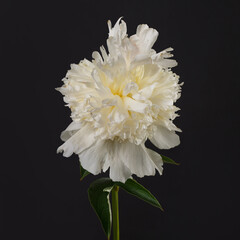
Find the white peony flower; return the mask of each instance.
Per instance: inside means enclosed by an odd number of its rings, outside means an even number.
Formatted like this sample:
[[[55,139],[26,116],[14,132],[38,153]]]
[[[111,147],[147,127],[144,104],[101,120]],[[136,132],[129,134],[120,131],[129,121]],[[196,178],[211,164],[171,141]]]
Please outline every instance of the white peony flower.
[[[109,36],[107,40],[108,54],[103,45],[100,49],[101,53],[93,51],[93,58],[92,62],[85,59],[78,64],[73,64],[63,80],[64,84],[59,90],[64,96],[64,100],[71,111],[72,122],[61,135],[61,139],[66,142],[58,148],[57,152],[63,152],[64,157],[70,157],[73,153],[78,154],[82,167],[94,175],[110,170],[110,178],[114,181],[124,182],[133,174],[142,177],[146,175],[155,175],[155,169],[162,175],[162,160],[159,154],[145,147],[144,143],[148,139],[157,147],[161,149],[167,149],[177,146],[180,142],[179,138],[174,131],[181,131],[172,122],[177,115],[175,112],[180,109],[173,105],[180,96],[180,90],[179,77],[171,71],[171,67],[178,65],[175,60],[170,59],[172,48],[156,53],[152,47],[158,36],[158,32],[144,24],[138,26],[135,34],[128,38],[126,23],[120,18],[113,28],[108,20]]]

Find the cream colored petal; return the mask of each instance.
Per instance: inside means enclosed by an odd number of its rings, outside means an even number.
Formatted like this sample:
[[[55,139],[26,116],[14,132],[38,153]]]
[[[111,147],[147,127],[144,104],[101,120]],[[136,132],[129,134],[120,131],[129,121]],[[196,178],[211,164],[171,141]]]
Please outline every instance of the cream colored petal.
[[[124,121],[124,120],[128,118],[129,115],[126,109],[125,109],[121,107],[117,106],[116,107],[115,106],[109,115],[108,118],[109,119],[111,123],[120,123]]]
[[[125,165],[124,160],[124,155],[125,153],[123,147],[122,149],[122,144],[117,141],[106,140],[104,145],[107,152],[107,156],[104,163],[102,168],[103,168],[104,173],[110,166],[110,174],[109,172],[110,178],[114,181],[119,181],[125,183],[125,182],[131,175],[132,174],[128,167]]]
[[[102,100],[102,105],[103,107],[110,106],[116,106],[118,102],[119,101],[115,98],[106,98]]]
[[[100,49],[104,62],[107,62],[109,57],[108,56],[108,55],[105,48],[103,47],[105,46],[101,46]]]
[[[84,68],[83,63],[79,63],[81,64],[71,64],[71,69],[67,72],[66,77],[69,79],[76,81],[77,83],[92,82],[91,73],[93,66],[89,67],[85,67]]]
[[[98,71],[95,69],[94,71],[93,69],[92,76],[93,80],[95,81],[95,85],[96,89],[100,95],[102,95],[106,97],[109,95],[110,91],[110,90],[103,85],[101,78]]]
[[[121,159],[127,167],[128,168],[129,168],[131,172],[139,177],[142,177],[146,175],[155,175],[155,166],[152,160],[146,150],[142,145],[137,145],[128,141],[122,142],[124,143],[119,144],[119,156],[121,153]]]
[[[78,131],[82,127],[82,123],[78,122],[71,122],[69,126],[62,132],[60,137],[62,141],[66,141]]]
[[[110,162],[110,178],[114,181],[118,181],[124,183],[125,183],[127,179],[131,177],[131,172],[121,160],[119,158],[122,156],[118,156],[116,155],[114,160]]]
[[[162,175],[163,167],[162,168],[163,164],[163,163],[161,155],[156,152],[152,150],[147,148],[143,145],[143,148],[145,148],[145,150],[153,162],[160,175]]]
[[[92,57],[96,62],[97,64],[101,63],[102,65],[103,61],[103,60],[99,52],[95,51],[92,53]]]
[[[145,113],[146,108],[148,107],[148,104],[137,101],[136,101],[133,99],[128,97],[124,97],[124,99],[123,100],[125,105],[128,110],[137,112],[141,113]]]
[[[107,158],[107,149],[105,145],[105,141],[101,141],[103,140],[99,141],[98,141],[94,144],[79,154],[79,159],[82,166],[85,169],[89,172],[95,175],[100,173],[105,163],[105,159]]]
[[[140,53],[144,52],[148,53],[157,39],[158,35],[158,33],[155,29],[147,27],[149,26],[145,24],[144,24],[137,26],[137,30],[136,34],[130,37],[131,41],[135,43],[138,46]]]
[[[161,126],[157,126],[156,131],[154,134],[153,138],[150,139],[150,140],[154,145],[160,149],[169,149],[174,147],[180,144],[180,140],[179,136],[174,132],[176,131],[171,131],[166,128]]]
[[[103,163],[102,169],[104,173],[105,172],[109,169],[110,165],[110,159],[109,154],[107,154],[104,162]]]
[[[155,82],[155,83],[150,84],[149,86],[145,87],[142,89],[138,91],[138,93],[132,95],[132,97],[136,100],[147,99],[151,97],[155,87],[156,87],[158,83]]]
[[[73,153],[78,154],[82,152],[84,150],[92,145],[95,141],[94,133],[87,124],[84,126],[57,149],[57,153],[63,152],[63,156],[68,157],[72,155]]]
[[[177,64],[176,60],[171,59],[167,59],[174,56],[169,52],[173,51],[173,48],[168,48],[164,50],[156,54],[152,55],[152,59],[154,62],[155,63],[164,68],[171,68],[177,66]]]
[[[123,95],[126,96],[127,95],[132,91],[137,91],[138,89],[138,85],[134,82],[129,82],[131,83],[127,83],[123,91]]]
[[[177,61],[173,59],[161,59],[156,62],[156,63],[162,67],[165,68],[172,68],[176,66],[177,66]]]
[[[122,20],[121,20],[122,18],[121,16],[115,24],[113,28],[112,27],[111,21],[109,20],[108,20],[109,36],[110,37],[114,37],[112,38],[120,39],[118,38],[123,39],[126,35],[127,31],[127,27],[125,22]],[[121,24],[120,22],[121,21]]]

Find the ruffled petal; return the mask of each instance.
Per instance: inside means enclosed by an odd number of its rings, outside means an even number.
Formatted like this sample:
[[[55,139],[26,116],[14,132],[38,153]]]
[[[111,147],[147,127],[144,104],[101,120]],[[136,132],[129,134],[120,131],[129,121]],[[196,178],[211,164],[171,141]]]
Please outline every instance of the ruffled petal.
[[[128,117],[128,113],[124,108],[118,107],[114,107],[111,113],[109,114],[108,119],[109,119],[111,123],[117,123],[117,124],[122,122]]]
[[[95,141],[94,133],[90,127],[90,126],[86,124],[85,126],[84,126],[71,137],[63,144],[57,149],[57,153],[59,153],[63,152],[63,156],[68,157],[72,155],[74,153],[78,154],[82,152],[84,150],[92,145]]]
[[[164,68],[171,68],[177,66],[177,64],[176,60],[171,59],[167,59],[173,57],[173,54],[169,53],[174,50],[172,49],[174,48],[168,48],[156,54],[153,54],[151,58],[152,58],[153,62]]]
[[[127,109],[131,111],[133,111],[141,113],[145,113],[145,111],[148,106],[148,104],[137,101],[136,101],[133,99],[129,97],[124,97],[124,103]]]
[[[153,83],[146,87],[142,89],[137,93],[131,96],[136,100],[140,100],[145,99],[143,100],[150,98],[152,95],[152,93],[154,89],[157,85],[159,83],[154,82],[156,83]]]
[[[134,82],[129,82],[131,83],[127,83],[123,91],[123,95],[126,96],[133,91],[137,91],[138,89],[138,85]]]
[[[89,61],[85,59],[78,64],[71,64],[71,69],[67,72],[66,77],[75,81],[78,83],[89,83],[93,82],[93,81],[91,77],[91,73],[94,67],[94,65]]]
[[[174,147],[180,144],[180,140],[179,136],[174,132],[176,131],[171,131],[166,128],[161,126],[157,126],[156,131],[154,134],[153,138],[150,139],[150,140],[154,145],[160,149],[169,149]]]
[[[120,17],[113,28],[110,20],[108,22],[109,33],[109,37],[107,40],[107,44],[110,55],[115,61],[121,56],[122,56],[122,46],[123,40],[126,36],[127,38],[127,29],[126,24]],[[120,22],[121,20],[121,24]]]
[[[122,19],[122,17],[120,17],[115,24],[113,28],[112,27],[111,21],[109,19],[107,23],[108,23],[109,33],[109,37],[112,37],[116,39],[123,39],[126,35],[127,31],[127,27],[125,22]],[[121,24],[120,22],[121,20]]]
[[[141,24],[143,25],[139,25],[137,28],[136,34],[130,37],[130,40],[135,44],[136,44],[139,50],[139,53],[148,53],[157,39],[158,35],[158,33],[155,29],[147,27],[149,26],[145,24]]]

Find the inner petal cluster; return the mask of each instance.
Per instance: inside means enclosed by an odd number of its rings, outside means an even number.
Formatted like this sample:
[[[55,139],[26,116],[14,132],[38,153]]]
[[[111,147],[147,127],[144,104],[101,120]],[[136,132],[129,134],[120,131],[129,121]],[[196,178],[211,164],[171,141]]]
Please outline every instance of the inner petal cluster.
[[[136,66],[131,69],[123,68],[118,68],[114,71],[109,72],[106,65],[101,69],[84,59],[79,65],[73,65],[71,70],[69,71],[65,80],[65,88],[60,90],[69,98],[65,98],[67,101],[72,111],[72,117],[75,122],[84,122],[91,125],[95,130],[96,137],[102,139],[108,139],[121,141],[128,140],[133,143],[140,144],[153,136],[155,127],[154,123],[162,124],[170,127],[169,123],[177,116],[174,112],[178,109],[173,106],[173,102],[178,98],[179,87],[178,83],[178,77],[168,70],[160,68],[153,64],[148,64]],[[84,82],[81,78],[75,80],[76,72],[83,72],[86,74]]]

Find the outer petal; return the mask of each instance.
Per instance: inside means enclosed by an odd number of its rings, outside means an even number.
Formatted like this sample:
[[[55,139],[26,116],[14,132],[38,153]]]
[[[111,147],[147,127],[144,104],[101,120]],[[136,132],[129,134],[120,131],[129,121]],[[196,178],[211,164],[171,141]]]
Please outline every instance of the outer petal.
[[[120,160],[120,156],[119,158],[119,160],[117,156],[114,157],[116,158],[112,160],[110,164],[110,177],[113,181],[117,181],[125,183],[126,180],[131,177],[131,173],[132,174],[129,168],[127,168],[125,164]]]
[[[91,173],[95,175],[100,173],[102,169],[104,164],[107,157],[107,149],[105,145],[105,141],[97,141],[97,142],[79,154],[79,159],[81,163],[82,167]]]
[[[125,164],[125,156],[129,154],[125,151],[124,144],[120,143],[117,141],[107,141],[107,150],[109,154],[107,159],[106,160],[110,165],[110,178],[114,181],[119,181],[125,183],[125,182],[132,174],[130,170]]]
[[[82,127],[82,123],[78,122],[71,122],[67,128],[62,132],[60,138],[62,139],[60,140],[66,141],[78,131]]]
[[[95,141],[94,133],[87,124],[84,126],[77,132],[71,137],[62,145],[57,149],[57,153],[64,152],[63,155],[63,156],[68,157],[72,155],[74,153],[78,154],[82,152],[84,150],[92,145]]]
[[[112,37],[118,40],[119,39],[123,39],[126,35],[127,31],[127,27],[125,22],[122,20],[121,20],[122,18],[121,16],[115,24],[113,28],[112,27],[111,21],[109,19],[107,23],[108,23],[109,33],[109,37]],[[121,21],[121,24],[120,22]]]
[[[138,145],[131,143],[127,141],[121,143],[112,141],[110,148],[109,146],[110,158],[111,158],[110,163],[110,178],[115,181],[119,181],[124,182],[132,175],[130,174],[135,174],[140,177],[147,175],[155,175],[155,169],[156,165],[158,166],[160,171],[161,171],[160,167],[160,163],[155,164],[155,159],[153,162],[152,156],[147,150],[144,145]]]
[[[177,66],[177,64],[176,60],[170,59],[167,58],[171,58],[173,55],[169,52],[173,51],[173,48],[168,48],[164,50],[159,53],[152,55],[152,59],[155,63],[164,68],[171,68]]]
[[[175,131],[171,131],[166,128],[161,126],[157,126],[156,131],[153,138],[150,139],[151,142],[157,147],[161,149],[169,149],[174,147],[180,144],[180,140],[178,135],[174,133],[176,132]]]
[[[145,149],[145,150],[153,162],[160,175],[162,174],[163,168],[162,169],[163,163],[161,155],[156,152],[152,150],[147,148],[143,145],[143,146]]]
[[[121,144],[124,157],[123,160],[128,168],[130,169],[132,173],[137,175],[138,177],[142,177],[146,175],[155,175],[155,166],[152,160],[148,154],[144,145],[138,145],[125,141],[127,142]]]
[[[117,60],[118,58],[118,57],[122,56],[122,51],[121,46],[122,48],[122,42],[125,37],[127,37],[127,33],[126,35],[127,29],[126,24],[120,17],[112,29],[111,21],[110,20],[108,21],[109,33],[109,37],[107,40],[107,44],[110,55],[113,59]],[[121,20],[121,24],[120,22]]]
[[[67,72],[66,77],[70,79],[74,80],[77,82],[92,82],[91,73],[94,66],[93,67],[92,63],[87,60],[83,60],[78,64],[71,64],[71,69]]]

